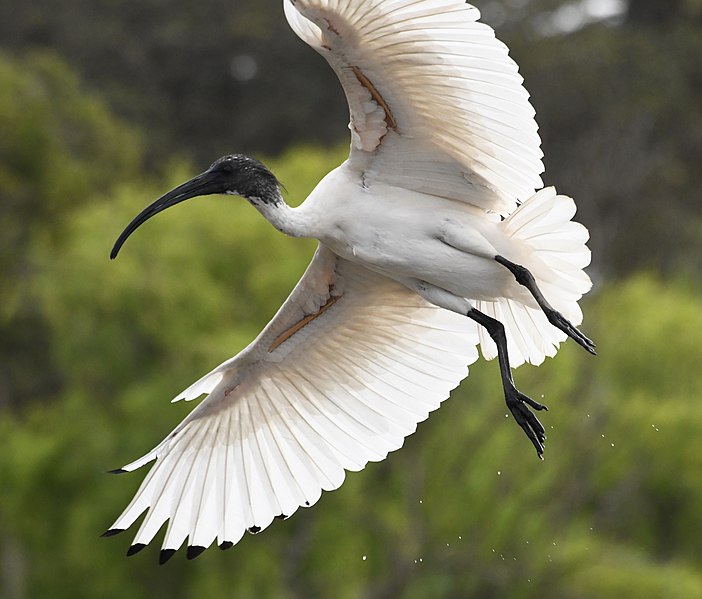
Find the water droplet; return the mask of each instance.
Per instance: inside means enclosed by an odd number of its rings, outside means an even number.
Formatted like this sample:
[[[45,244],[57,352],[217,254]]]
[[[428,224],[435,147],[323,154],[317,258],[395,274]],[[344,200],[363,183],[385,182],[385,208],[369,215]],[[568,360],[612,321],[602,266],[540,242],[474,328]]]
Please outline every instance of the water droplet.
[[[501,471],[498,470],[497,473],[498,477],[499,476],[501,475]]]
[[[363,555],[362,558],[363,561],[366,561],[367,557],[366,555]]]
[[[611,443],[611,446],[614,447],[615,447],[615,443]]]

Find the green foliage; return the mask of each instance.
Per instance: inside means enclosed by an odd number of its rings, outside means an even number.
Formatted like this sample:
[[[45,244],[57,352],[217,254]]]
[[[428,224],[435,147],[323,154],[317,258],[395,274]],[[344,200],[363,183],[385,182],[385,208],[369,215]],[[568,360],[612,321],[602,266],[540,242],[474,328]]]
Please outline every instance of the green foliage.
[[[16,406],[26,401],[51,397],[61,385],[62,374],[54,368],[45,352],[46,323],[36,304],[31,290],[37,275],[34,250],[41,245],[46,253],[60,251],[69,218],[87,205],[99,201],[118,181],[132,179],[140,166],[141,141],[128,127],[113,116],[99,97],[85,89],[73,71],[53,54],[35,53],[20,59],[12,59],[0,53],[0,220],[3,224],[0,240],[0,358],[0,405]],[[44,365],[36,370],[37,362]]]
[[[552,23],[554,14],[582,14],[585,5],[601,9],[602,3],[579,0],[472,0],[510,48],[533,100],[545,152],[546,182],[577,199],[580,219],[592,230],[593,267],[603,274],[621,276],[652,267],[667,273],[686,268],[693,276],[700,273],[700,212],[697,198],[702,187],[701,163],[702,82],[702,2],[698,0],[628,0],[619,18],[562,35]],[[302,143],[337,143],[348,139],[348,110],[338,81],[323,59],[301,42],[287,26],[278,0],[202,0],[195,5],[185,0],[144,0],[132,3],[107,0],[63,0],[59,11],[35,3],[0,2],[0,46],[9,52],[56,51],[109,99],[111,107],[144,130],[146,151],[151,164],[162,164],[174,152],[204,165],[223,154],[236,151],[276,154]]]
[[[150,221],[130,239],[115,262],[108,261],[109,248],[124,224],[151,199],[193,173],[175,165],[168,182],[122,185],[107,199],[70,214],[65,243],[58,252],[36,247],[39,272],[34,290],[48,323],[51,356],[68,380],[59,402],[0,417],[0,432],[7,448],[0,457],[0,478],[7,484],[0,500],[0,559],[23,565],[14,583],[25,590],[16,596],[187,597],[218,595],[241,597],[494,597],[578,599],[620,597],[626,589],[643,598],[694,597],[702,593],[702,544],[696,532],[702,524],[702,454],[696,434],[702,424],[702,412],[694,400],[702,391],[694,366],[702,357],[694,332],[702,329],[700,299],[690,290],[645,275],[608,287],[585,306],[587,332],[597,340],[602,353],[594,359],[569,343],[543,367],[517,370],[520,387],[542,397],[552,410],[542,416],[550,434],[545,462],[540,462],[511,419],[506,418],[495,364],[477,363],[459,389],[396,453],[349,476],[342,488],[257,536],[249,536],[229,552],[208,551],[195,562],[172,561],[162,569],[155,566],[157,546],[126,560],[130,532],[111,539],[98,538],[128,501],[144,473],[109,478],[104,472],[141,454],[169,431],[192,406],[166,402],[199,375],[243,347],[270,317],[304,269],[313,249],[309,243],[281,237],[245,202],[232,198],[193,200]],[[271,163],[293,198],[302,198],[322,171],[333,167],[341,156],[305,148]],[[8,575],[0,588],[11,589]]]
[[[699,25],[683,21],[662,31],[645,28],[593,26],[567,36],[520,40],[512,48],[533,99],[544,147],[547,184],[555,184],[560,191],[574,196],[578,204],[578,218],[591,229],[594,266],[602,273],[623,275],[644,268],[666,273],[686,271],[692,275],[699,272],[701,214],[698,199],[702,183],[700,167],[702,131],[702,61],[695,59],[702,54],[702,38]]]
[[[449,400],[389,459],[349,475],[341,489],[225,553],[212,550],[190,563],[177,556],[163,568],[156,566],[157,546],[127,560],[124,556],[132,531],[111,539],[98,538],[128,502],[146,471],[112,478],[104,473],[153,447],[193,406],[168,400],[210,368],[246,346],[276,310],[307,265],[315,244],[281,237],[245,202],[234,198],[198,199],[158,216],[131,237],[114,263],[107,258],[112,244],[125,224],[151,200],[197,171],[166,153],[157,157],[167,177],[146,176],[141,169],[141,139],[59,59],[42,52],[21,58],[0,57],[0,350],[0,404],[14,407],[0,410],[0,482],[0,597],[283,597],[391,597],[608,599],[628,594],[646,599],[702,597],[702,469],[700,380],[702,305],[697,288],[650,274],[607,283],[585,304],[585,331],[598,341],[600,356],[592,358],[570,343],[541,368],[521,368],[515,373],[521,389],[551,406],[543,416],[549,436],[545,462],[540,462],[503,407],[496,364],[478,363]],[[599,197],[626,209],[603,226],[631,254],[653,254],[654,238],[670,263],[691,263],[675,235],[701,230],[690,191],[699,183],[694,141],[699,134],[698,71],[699,40],[683,28],[661,41],[629,31],[619,39],[595,27],[568,41],[545,39],[530,63],[541,113],[553,115],[543,130],[557,172],[566,173],[564,191]],[[290,202],[297,205],[323,173],[342,161],[346,149],[326,151],[303,146],[267,163],[288,188]],[[306,112],[296,103],[279,114],[252,101],[261,121],[280,125]],[[303,86],[292,69],[284,79],[322,108],[328,96]],[[169,49],[184,31],[171,24],[158,30],[156,48]],[[672,188],[690,217],[666,199],[670,214],[650,209]],[[160,3],[126,10],[140,24],[139,11],[158,16]],[[265,21],[255,21],[249,34],[265,40]],[[608,173],[599,180],[583,164],[596,164]],[[603,96],[613,96],[605,117],[598,106]],[[211,77],[198,95],[216,95]],[[70,25],[75,9],[55,12]],[[98,47],[113,46],[92,29]],[[652,234],[667,226],[673,235],[659,238]],[[552,95],[554,80],[568,97]],[[558,161],[573,165],[571,171],[559,171]],[[241,22],[226,24],[241,35]],[[163,52],[148,55],[162,65]]]
[[[64,216],[107,191],[120,179],[133,177],[139,165],[140,142],[137,137],[111,115],[99,98],[85,90],[76,76],[64,63],[51,54],[38,53],[19,60],[12,60],[0,54],[0,202],[4,233],[0,250],[0,276],[6,276],[32,241],[27,237],[41,234],[54,236],[60,233],[60,224]],[[7,296],[3,296],[3,308],[7,308]]]

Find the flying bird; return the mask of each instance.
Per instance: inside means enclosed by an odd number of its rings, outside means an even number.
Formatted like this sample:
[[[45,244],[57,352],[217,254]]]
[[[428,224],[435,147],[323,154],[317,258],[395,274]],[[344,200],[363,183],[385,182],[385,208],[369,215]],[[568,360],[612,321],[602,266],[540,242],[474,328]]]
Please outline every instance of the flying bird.
[[[468,366],[478,358],[478,344],[485,359],[497,357],[507,408],[541,457],[546,431],[533,412],[546,408],[515,388],[511,370],[525,362],[538,365],[569,336],[594,355],[594,344],[575,327],[583,321],[578,302],[592,284],[584,269],[590,262],[587,228],[573,221],[575,203],[542,184],[543,165],[534,113],[517,66],[490,27],[479,22],[479,10],[461,0],[284,0],[285,15],[294,32],[328,61],[344,88],[350,111],[351,148],[348,160],[325,176],[303,203],[294,209],[285,203],[279,182],[266,166],[251,157],[234,154],[217,159],[206,171],[162,196],[133,219],[114,244],[112,259],[130,234],[152,216],[192,197],[214,194],[242,196],[282,233],[320,241],[312,262],[280,310],[250,345],[183,391],[174,401],[206,397],[155,449],[116,472],[132,471],[155,460],[136,495],[105,535],[121,533],[146,512],[128,554],[142,550],[168,520],[160,558],[164,563],[187,541],[187,558],[194,558],[215,541],[223,550],[237,543],[246,531],[255,533],[342,485],[346,470],[357,471],[395,450],[468,374]]]

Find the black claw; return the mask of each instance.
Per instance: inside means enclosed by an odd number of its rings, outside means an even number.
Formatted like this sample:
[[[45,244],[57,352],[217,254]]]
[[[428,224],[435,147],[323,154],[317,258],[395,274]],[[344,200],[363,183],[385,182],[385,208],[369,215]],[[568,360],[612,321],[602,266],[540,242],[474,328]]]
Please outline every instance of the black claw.
[[[519,395],[518,399],[523,402],[527,403],[531,407],[538,411],[548,411],[548,407],[535,401],[529,397],[521,393],[517,389],[517,392]]]
[[[114,536],[124,531],[124,529],[109,529],[100,536],[103,537],[109,537]]]
[[[230,541],[224,541],[219,545],[219,549],[223,550],[227,550],[232,548],[234,545],[234,543]]]
[[[285,520],[289,518],[289,516],[284,514],[280,514],[274,517],[277,519],[284,520]]]
[[[138,543],[133,545],[132,545],[127,552],[126,556],[130,556],[134,555],[146,547],[146,545],[144,544]]]
[[[527,288],[547,317],[550,323],[564,332],[590,353],[596,355],[594,342],[588,338],[575,327],[559,312],[552,308],[539,289],[535,279],[529,270],[522,266],[514,263],[499,255],[494,257],[498,263],[504,266],[513,273],[517,282],[521,285]]]
[[[252,534],[256,534],[258,533],[262,530],[261,527],[255,525],[247,529],[248,532]]]
[[[542,405],[535,402],[514,388],[514,393],[506,397],[506,402],[509,409],[516,422],[523,430],[535,448],[539,458],[543,460],[544,444],[546,439],[545,430],[543,426],[536,416],[530,411],[526,404],[530,405],[538,410],[547,408]]]
[[[197,558],[201,553],[205,551],[206,547],[200,546],[196,546],[188,546],[186,553],[186,559],[191,560]]]
[[[529,409],[528,405],[537,410],[547,410],[546,406],[540,404],[517,390],[512,378],[507,349],[507,344],[504,325],[497,320],[475,309],[471,309],[466,315],[486,328],[497,347],[500,372],[506,403],[512,415],[534,446],[540,459],[544,452],[545,431],[542,425],[533,413]]]
[[[163,549],[160,551],[159,558],[159,564],[162,565],[166,563],[176,552],[176,549]]]
[[[564,332],[582,347],[591,354],[596,355],[595,347],[596,349],[596,344],[574,326],[560,313],[552,309],[543,309],[550,323]]]

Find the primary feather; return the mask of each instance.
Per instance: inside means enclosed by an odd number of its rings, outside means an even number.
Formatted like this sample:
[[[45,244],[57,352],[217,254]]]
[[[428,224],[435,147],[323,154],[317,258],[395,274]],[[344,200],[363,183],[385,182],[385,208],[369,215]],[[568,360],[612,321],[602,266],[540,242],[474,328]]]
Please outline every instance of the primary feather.
[[[125,530],[144,512],[148,511],[134,540],[135,545],[148,545],[165,521],[170,520],[163,549],[178,549],[187,537],[189,545],[207,547],[217,538],[218,543],[236,543],[246,531],[266,528],[276,516],[290,516],[298,507],[315,504],[323,490],[335,489],[344,481],[344,470],[361,470],[368,461],[380,461],[403,444],[404,438],[441,403],[467,374],[467,365],[477,360],[477,332],[467,319],[430,305],[399,284],[337,257],[321,247],[304,276],[274,319],[248,348],[210,373],[186,394],[187,399],[206,389],[210,395],[153,451],[122,469],[129,472],[153,460],[157,460],[129,506],[110,529]],[[332,305],[294,335],[276,344],[289,327],[327,304],[334,297]]]
[[[515,200],[525,200],[541,185],[542,155],[534,114],[516,64],[508,55],[508,48],[495,38],[492,28],[477,21],[480,11],[460,0],[421,1],[410,0],[350,2],[342,0],[298,0],[284,3],[286,18],[297,35],[327,59],[342,83],[349,104],[352,139],[351,162],[368,171],[366,178],[464,202],[506,214],[515,209]],[[375,91],[382,102],[373,97]]]

